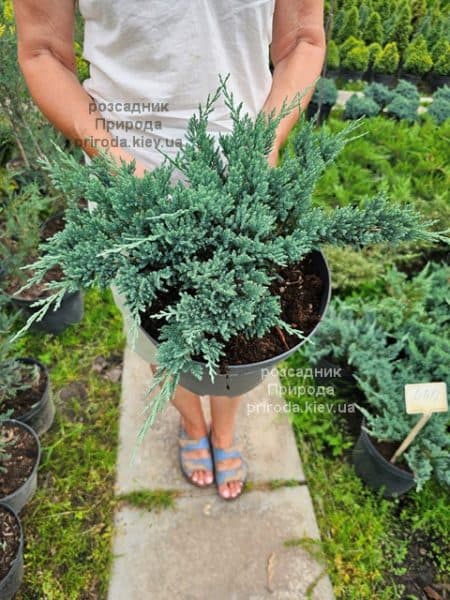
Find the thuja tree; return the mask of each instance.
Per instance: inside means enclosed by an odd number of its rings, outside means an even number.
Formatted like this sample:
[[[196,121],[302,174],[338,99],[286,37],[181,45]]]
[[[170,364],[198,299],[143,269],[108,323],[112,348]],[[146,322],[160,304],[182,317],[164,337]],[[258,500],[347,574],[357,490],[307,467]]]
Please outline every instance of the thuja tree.
[[[185,143],[175,158],[167,156],[163,165],[139,178],[134,177],[134,164],[113,165],[104,155],[94,159],[90,165],[81,165],[71,156],[59,151],[57,160],[47,166],[54,183],[69,199],[65,228],[44,245],[42,258],[32,266],[36,274],[30,283],[41,280],[47,270],[58,264],[64,272],[64,280],[49,285],[53,291],[33,317],[38,319],[53,305],[58,306],[65,292],[93,286],[107,287],[114,284],[125,297],[136,329],[141,321],[141,313],[150,311],[157,298],[170,298],[164,309],[153,316],[163,321],[158,334],[158,370],[152,386],[160,385],[160,390],[151,403],[151,409],[140,435],[152,424],[157,412],[171,397],[182,373],[188,371],[200,378],[204,369],[193,357],[201,357],[212,378],[218,371],[226,343],[239,333],[251,338],[259,338],[275,327],[297,334],[281,317],[280,299],[269,292],[280,266],[291,266],[324,243],[359,247],[380,242],[399,242],[412,239],[437,239],[414,209],[389,202],[383,194],[367,200],[361,208],[350,206],[328,210],[313,205],[312,196],[317,180],[337,156],[360,123],[354,121],[344,130],[335,134],[302,119],[280,166],[269,167],[267,160],[279,121],[298,105],[299,96],[269,116],[261,113],[254,119],[242,112],[242,102],[237,105],[225,81],[189,121]],[[208,118],[221,94],[230,113],[233,125],[232,131],[217,138],[208,132]],[[77,205],[80,196],[98,204],[91,213]],[[188,184],[170,179],[175,171],[183,172]]]
[[[404,384],[448,380],[447,362],[450,351],[449,340],[448,292],[449,268],[439,265],[429,264],[420,274],[410,281],[401,273],[393,270],[384,277],[384,291],[391,293],[381,297],[333,300],[326,318],[313,342],[305,350],[311,360],[316,361],[325,356],[344,367],[351,366],[355,377],[366,398],[366,404],[358,407],[365,417],[368,431],[375,439],[401,443],[417,420],[417,415],[406,415],[404,403]],[[405,454],[406,461],[413,472],[418,489],[434,474],[439,481],[450,486],[450,472],[448,461],[450,446],[450,436],[447,429],[448,416],[445,412],[432,417]]]

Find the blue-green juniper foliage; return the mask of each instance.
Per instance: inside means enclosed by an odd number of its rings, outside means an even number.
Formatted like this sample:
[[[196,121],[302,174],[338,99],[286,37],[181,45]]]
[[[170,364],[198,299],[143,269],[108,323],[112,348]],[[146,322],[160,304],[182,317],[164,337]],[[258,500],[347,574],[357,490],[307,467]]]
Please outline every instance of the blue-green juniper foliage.
[[[254,119],[244,112],[228,89],[226,80],[221,79],[219,87],[190,119],[184,144],[175,159],[167,156],[163,165],[136,178],[133,164],[114,165],[106,156],[100,156],[86,166],[59,150],[58,160],[46,166],[55,185],[69,200],[66,228],[45,244],[42,257],[34,266],[37,281],[52,266],[60,264],[64,272],[64,280],[53,284],[54,293],[42,303],[36,318],[43,314],[52,302],[57,307],[65,291],[94,286],[105,288],[113,284],[123,293],[136,325],[140,324],[140,313],[146,310],[159,295],[174,289],[178,298],[158,315],[166,320],[160,331],[158,358],[159,369],[152,385],[162,384],[161,390],[148,407],[150,413],[141,431],[141,437],[153,422],[157,411],[172,395],[181,372],[188,371],[200,378],[203,366],[192,358],[201,355],[212,378],[217,373],[225,342],[242,332],[249,338],[262,336],[275,326],[302,335],[282,320],[279,298],[270,294],[269,287],[279,267],[293,264],[324,243],[359,247],[380,242],[398,242],[414,239],[437,239],[418,213],[390,202],[382,194],[367,200],[362,208],[345,207],[327,210],[312,205],[312,196],[316,182],[329,164],[333,162],[360,123],[352,122],[344,131],[334,134],[303,120],[292,142],[292,151],[278,168],[269,167],[267,160],[279,121],[299,104],[300,95],[269,116],[261,113]],[[216,138],[208,132],[208,118],[221,93],[232,118],[233,130]],[[78,206],[79,197],[98,203],[91,213]],[[183,173],[188,182],[170,180],[177,170]]]
[[[368,431],[375,439],[397,442],[398,446],[418,420],[418,415],[408,415],[405,411],[404,388],[405,383],[448,382],[448,365],[450,354],[450,326],[449,293],[450,267],[431,263],[419,274],[411,280],[394,269],[384,276],[384,296],[371,298],[353,297],[341,300],[333,299],[326,317],[312,343],[304,349],[313,363],[326,356],[343,367],[350,365],[360,388],[364,393],[368,405],[359,407],[365,417]],[[435,413],[421,431],[405,454],[405,458],[414,475],[419,491],[433,473],[440,482],[450,486],[450,434],[448,430],[448,413]]]

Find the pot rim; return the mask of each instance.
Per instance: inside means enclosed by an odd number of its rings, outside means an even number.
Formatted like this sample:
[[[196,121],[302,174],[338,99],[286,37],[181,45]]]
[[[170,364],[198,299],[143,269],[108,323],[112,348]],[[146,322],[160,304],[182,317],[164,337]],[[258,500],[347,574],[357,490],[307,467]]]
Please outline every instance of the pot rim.
[[[319,320],[307,336],[300,340],[298,344],[280,354],[274,356],[257,362],[241,364],[227,364],[227,372],[240,371],[247,368],[252,368],[259,367],[264,368],[265,365],[271,365],[275,362],[280,362],[298,350],[299,347],[309,340],[309,339],[315,332],[321,323],[327,311],[331,297],[331,271],[325,256],[320,249],[315,249],[305,255],[305,258],[315,253],[319,254],[324,263],[325,269],[328,275],[327,280],[323,283],[327,286],[326,293],[321,299],[323,306]],[[157,346],[158,342],[144,329],[140,326],[140,330]],[[193,360],[194,363],[205,367],[206,363],[202,361]]]
[[[1,424],[10,424],[17,425],[27,430],[31,433],[35,440],[37,445],[37,454],[36,458],[35,463],[31,472],[24,482],[15,490],[9,494],[5,496],[0,496],[0,504],[6,503],[25,487],[34,476],[38,468],[40,463],[41,453],[41,446],[39,438],[37,434],[32,427],[23,422],[16,419],[5,419]]]
[[[374,443],[372,439],[366,430],[366,421],[364,418],[361,424],[361,434],[364,438],[371,450],[377,457],[383,465],[385,467],[392,473],[402,479],[410,481],[415,479],[412,471],[403,469],[394,464],[389,461],[379,452]]]
[[[0,581],[0,592],[3,584],[11,574],[17,567],[17,563],[20,561],[23,554],[24,542],[24,535],[21,520],[18,514],[9,506],[0,501],[0,508],[4,509],[14,516],[17,523],[19,527],[20,538],[19,539],[19,546],[15,557],[8,571],[4,577]]]

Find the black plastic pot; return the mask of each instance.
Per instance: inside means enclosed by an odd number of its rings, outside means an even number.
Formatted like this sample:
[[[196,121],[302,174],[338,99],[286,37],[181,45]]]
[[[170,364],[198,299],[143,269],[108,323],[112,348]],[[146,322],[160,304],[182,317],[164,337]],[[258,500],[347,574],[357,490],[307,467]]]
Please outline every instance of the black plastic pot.
[[[389,87],[393,87],[397,85],[398,81],[397,75],[391,74],[374,73],[373,78],[376,82],[381,83]]]
[[[5,577],[0,582],[0,600],[12,600],[19,589],[23,579],[24,567],[23,559],[24,539],[22,526],[19,518],[15,511],[8,506],[0,503],[1,507],[11,513],[15,518],[20,530],[20,540],[17,555],[11,566],[9,571]]]
[[[28,425],[18,420],[12,419],[8,419],[3,422],[5,424],[13,424],[24,428],[31,433],[35,440],[37,447],[37,455],[35,464],[31,473],[27,479],[17,490],[6,496],[0,498],[0,503],[4,504],[8,506],[17,513],[19,513],[25,504],[31,499],[35,492],[37,487],[37,474],[40,461],[41,451],[41,447],[39,439],[35,431]]]
[[[45,316],[40,321],[36,321],[32,324],[31,329],[36,331],[40,331],[53,334],[61,334],[68,326],[78,323],[82,320],[84,313],[84,297],[82,291],[77,291],[64,296],[60,306],[57,310],[49,310]],[[37,300],[25,300],[9,296],[12,303],[18,308],[24,311],[27,316],[30,316],[39,309],[30,307]]]
[[[344,394],[354,394],[358,392],[361,393],[352,372],[348,367],[344,367],[333,361],[331,357],[322,357],[317,363],[314,368],[314,378],[317,385],[322,386],[332,386]]]
[[[385,498],[391,498],[399,496],[409,491],[415,484],[413,473],[400,468],[383,457],[379,451],[378,451],[364,427],[365,422],[363,421],[360,435],[353,450],[352,459],[357,475],[365,482],[367,486],[377,492],[381,490]]]
[[[17,361],[27,364],[37,364],[41,371],[44,372],[46,377],[46,386],[41,398],[37,403],[33,405],[31,409],[22,415],[16,415],[14,418],[28,425],[39,435],[41,435],[47,431],[51,426],[53,422],[55,413],[55,408],[51,391],[50,377],[49,376],[48,369],[40,362],[32,358],[18,358]]]
[[[286,359],[298,350],[303,343],[315,332],[327,310],[331,293],[330,271],[324,255],[319,251],[313,251],[310,255],[315,272],[322,280],[324,284],[319,308],[320,320],[306,338],[299,341],[297,345],[287,351],[272,358],[255,363],[235,365],[229,365],[226,374],[216,374],[213,383],[204,363],[198,363],[203,367],[203,377],[199,380],[189,373],[183,373],[180,378],[179,384],[194,393],[201,395],[212,395],[234,397],[248,392],[259,385],[263,379],[276,364]],[[141,329],[142,333],[149,338],[153,344],[158,345],[157,341],[148,334],[145,330]]]
[[[84,312],[84,297],[82,291],[77,291],[65,295],[58,310],[49,310],[45,316],[39,321],[35,321],[30,328],[35,331],[40,331],[48,333],[57,334],[61,333],[69,326],[78,323],[82,320]],[[5,293],[5,295],[14,306],[23,311],[27,318],[37,311],[39,307],[32,308],[32,305],[38,300],[26,300]],[[0,265],[0,280],[6,276],[6,270],[3,265]]]
[[[328,119],[331,110],[334,105],[332,104],[328,104],[322,103],[320,106],[314,102],[310,102],[307,108],[306,112],[306,116],[308,120],[312,119],[317,113],[317,124],[319,125],[323,122]]]

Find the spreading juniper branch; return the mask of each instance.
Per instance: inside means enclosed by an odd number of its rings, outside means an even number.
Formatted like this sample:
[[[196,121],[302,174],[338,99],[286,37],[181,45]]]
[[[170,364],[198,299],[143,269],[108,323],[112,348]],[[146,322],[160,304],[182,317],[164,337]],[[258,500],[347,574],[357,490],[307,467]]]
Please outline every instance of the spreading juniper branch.
[[[133,164],[115,164],[105,155],[98,156],[88,165],[82,165],[58,149],[55,161],[45,163],[54,185],[65,194],[69,202],[65,229],[48,240],[40,258],[34,265],[33,282],[40,281],[53,265],[60,265],[65,276],[59,285],[67,290],[97,286],[106,288],[113,284],[124,297],[133,319],[133,332],[138,332],[142,314],[152,311],[155,300],[167,298],[165,308],[152,318],[162,318],[157,357],[161,389],[153,400],[148,425],[168,400],[181,373],[190,372],[199,380],[202,375],[202,366],[192,358],[201,356],[211,379],[215,378],[227,343],[239,334],[258,339],[276,328],[301,336],[304,332],[296,330],[282,319],[280,298],[271,294],[271,285],[282,267],[293,266],[324,243],[339,245],[347,243],[357,247],[382,241],[397,242],[408,239],[439,239],[417,213],[380,197],[367,201],[363,207],[328,210],[312,205],[315,184],[361,124],[353,122],[336,135],[325,127],[318,129],[302,118],[292,142],[292,152],[278,168],[270,167],[267,160],[279,121],[298,105],[304,94],[300,93],[289,103],[286,99],[280,112],[249,117],[227,88],[227,80],[222,79],[219,88],[189,121],[185,143],[175,157],[167,156],[162,165],[139,178],[135,177]],[[209,116],[221,96],[230,113],[233,126],[231,132],[214,138],[208,129]],[[91,212],[79,206],[80,197],[97,204]],[[189,182],[172,181],[177,168],[183,172]]]

